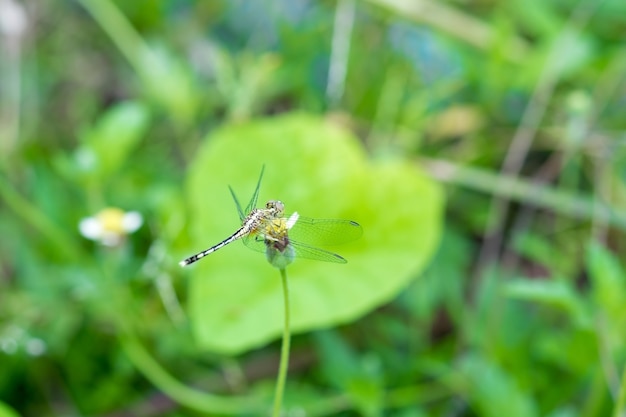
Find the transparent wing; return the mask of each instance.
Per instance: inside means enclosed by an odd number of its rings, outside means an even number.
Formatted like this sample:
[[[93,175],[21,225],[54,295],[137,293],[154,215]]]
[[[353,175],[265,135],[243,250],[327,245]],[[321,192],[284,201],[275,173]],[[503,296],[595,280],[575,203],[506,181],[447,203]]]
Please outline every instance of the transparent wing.
[[[341,256],[335,253],[318,248],[306,245],[302,243],[298,242],[291,241],[290,243],[294,249],[296,253],[296,258],[302,258],[306,259],[322,261],[326,262],[343,263],[347,263],[347,260]]]
[[[256,206],[258,199],[259,192],[265,166],[263,164],[261,171],[254,193],[244,212],[242,208],[240,203],[232,187],[228,187],[232,197],[236,205],[239,217],[242,222],[246,217]]]
[[[260,174],[254,193],[247,207],[246,208],[245,215],[249,214],[252,210],[252,209],[256,208],[259,192],[264,172],[265,166],[263,164]]]
[[[242,221],[243,222],[245,218],[245,213],[244,213],[239,201],[235,194],[233,189],[231,188],[233,187],[228,186],[228,187],[236,205],[239,217],[240,217],[240,221]]]
[[[338,263],[347,263],[346,259],[335,253],[294,241],[290,240],[290,245],[294,250],[296,258],[300,258],[320,261]],[[266,253],[266,246],[262,237],[258,235],[249,235],[243,238],[244,244],[249,248],[256,251]]]
[[[332,246],[347,243],[355,240],[362,236],[363,230],[359,224],[353,221],[340,219],[314,219],[300,216],[295,224],[289,231],[289,237],[291,241],[313,246]]]
[[[242,238],[243,243],[249,248],[258,252],[266,252],[266,246],[263,238],[256,234],[250,234]]]

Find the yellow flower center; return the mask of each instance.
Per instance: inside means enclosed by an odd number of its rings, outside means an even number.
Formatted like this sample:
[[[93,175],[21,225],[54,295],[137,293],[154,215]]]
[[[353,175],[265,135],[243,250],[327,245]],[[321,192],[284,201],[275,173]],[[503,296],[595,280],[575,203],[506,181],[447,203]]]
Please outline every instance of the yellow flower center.
[[[105,208],[98,213],[96,217],[101,224],[104,231],[119,234],[124,234],[125,232],[123,221],[125,215],[124,211],[118,208]]]

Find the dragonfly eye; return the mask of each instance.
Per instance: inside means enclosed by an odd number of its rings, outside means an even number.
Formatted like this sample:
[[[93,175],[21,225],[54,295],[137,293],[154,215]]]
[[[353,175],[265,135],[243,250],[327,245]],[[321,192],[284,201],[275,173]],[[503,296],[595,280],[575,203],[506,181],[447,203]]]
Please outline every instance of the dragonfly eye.
[[[271,200],[267,202],[266,207],[268,209],[273,209],[277,211],[282,213],[284,210],[284,205],[281,201],[277,200]]]

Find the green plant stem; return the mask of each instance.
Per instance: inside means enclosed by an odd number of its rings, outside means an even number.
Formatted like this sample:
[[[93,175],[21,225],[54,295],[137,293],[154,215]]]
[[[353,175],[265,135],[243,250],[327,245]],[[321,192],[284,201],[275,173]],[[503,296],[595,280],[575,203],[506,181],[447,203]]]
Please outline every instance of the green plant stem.
[[[286,379],[289,361],[290,345],[290,318],[289,295],[287,276],[285,268],[281,268],[280,271],[283,291],[284,305],[284,317],[285,317],[283,334],[279,369],[276,386],[274,404],[273,417],[279,417],[280,415],[282,401]]]
[[[549,186],[535,183],[531,180],[453,163],[448,161],[422,158],[420,163],[430,175],[441,181],[499,196],[550,210],[579,219],[586,220],[596,219],[610,224],[626,231],[626,216],[624,212],[606,203],[596,201],[593,195],[587,195],[560,190]]]
[[[80,0],[81,3],[106,32],[135,69],[139,73],[141,69],[140,57],[149,53],[149,48],[124,15],[120,11],[113,2],[106,0]]]
[[[626,415],[626,411],[624,409],[626,405],[626,366],[625,366],[622,374],[619,393],[618,396],[613,415],[613,417],[621,417]]]
[[[188,387],[180,382],[161,367],[159,363],[148,353],[133,334],[127,332],[119,336],[122,346],[132,363],[138,368],[147,379],[171,398],[183,406],[199,411],[208,413],[235,414],[247,413],[260,414],[262,409],[261,405],[253,403],[249,398],[235,397],[224,397],[208,394]]]
[[[107,301],[107,307],[109,318],[116,328],[121,346],[130,361],[143,376],[166,395],[182,406],[207,414],[260,415],[265,408],[261,403],[245,397],[221,396],[207,393],[188,387],[165,370],[162,366],[144,347],[137,336],[133,321],[127,318],[136,316],[133,306],[133,296],[125,285],[114,278],[120,270],[118,263],[120,258],[110,252],[103,266],[103,278],[100,288],[106,300],[114,300],[114,305]]]

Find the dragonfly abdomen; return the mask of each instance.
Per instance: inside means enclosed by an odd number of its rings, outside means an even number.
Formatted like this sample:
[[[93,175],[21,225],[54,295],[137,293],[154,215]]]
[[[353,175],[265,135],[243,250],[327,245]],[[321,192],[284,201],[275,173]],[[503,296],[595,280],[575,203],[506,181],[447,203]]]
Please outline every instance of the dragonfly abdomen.
[[[230,243],[235,240],[239,239],[242,236],[237,236],[237,233],[222,241],[216,245],[209,248],[205,250],[179,262],[180,266],[186,266],[198,261],[203,258],[209,254],[214,252],[217,250],[222,248]]]
[[[258,227],[260,218],[262,213],[254,209],[244,222],[241,228],[232,235],[221,242],[203,251],[185,259],[178,264],[184,267],[191,264],[216,251],[238,239],[255,232]]]

